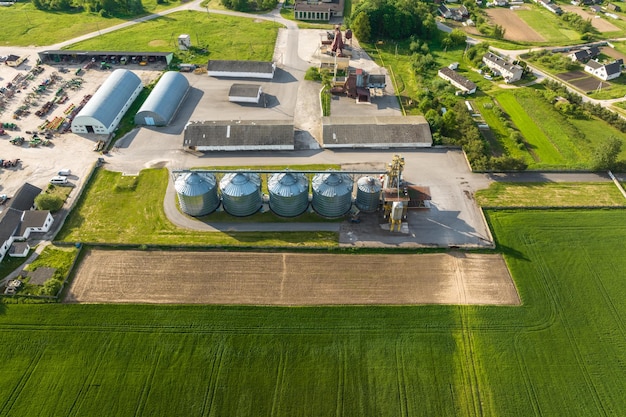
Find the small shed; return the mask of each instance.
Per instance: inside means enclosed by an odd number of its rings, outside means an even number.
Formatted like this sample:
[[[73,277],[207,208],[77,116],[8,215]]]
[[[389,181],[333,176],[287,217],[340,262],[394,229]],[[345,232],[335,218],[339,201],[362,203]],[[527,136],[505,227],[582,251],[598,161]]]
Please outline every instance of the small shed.
[[[254,84],[233,84],[229,91],[229,102],[249,103],[253,103],[258,104],[260,100],[262,93],[262,89],[260,85]]]

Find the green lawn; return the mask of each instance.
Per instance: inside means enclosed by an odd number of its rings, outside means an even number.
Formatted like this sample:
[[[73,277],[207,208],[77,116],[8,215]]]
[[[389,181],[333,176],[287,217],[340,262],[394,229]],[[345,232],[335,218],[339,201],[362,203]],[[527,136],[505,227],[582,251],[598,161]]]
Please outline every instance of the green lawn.
[[[0,386],[0,414],[14,416],[51,415],[98,415],[105,409],[107,416],[203,415],[342,416],[584,416],[619,415],[626,407],[624,371],[626,328],[626,285],[623,279],[626,263],[623,253],[623,237],[626,233],[626,210],[560,211],[487,211],[486,216],[514,277],[524,305],[517,307],[466,306],[345,307],[293,308],[226,306],[77,305],[0,305],[0,359],[4,365]]]
[[[495,207],[626,207],[626,200],[613,182],[585,183],[509,183],[493,182],[487,190],[479,190],[475,196],[477,202],[480,206]]]
[[[527,108],[523,104],[527,104],[529,100],[524,100],[522,104],[517,100],[525,92],[518,88],[514,93],[504,91],[496,95],[497,101],[502,108],[510,117],[513,122],[522,133],[530,147],[529,151],[534,155],[538,164],[553,166],[562,166],[566,164],[566,159],[555,146],[550,137],[542,130],[541,126],[529,113]],[[554,119],[545,118],[547,123],[556,123]],[[539,105],[539,100],[534,101]]]
[[[267,232],[263,233],[243,232],[201,232],[178,228],[166,218],[163,207],[163,201],[168,179],[168,171],[164,169],[153,169],[141,171],[138,177],[122,177],[121,173],[113,172],[100,169],[95,173],[78,205],[69,215],[63,227],[57,236],[57,240],[68,242],[83,242],[117,244],[138,244],[220,246],[298,246],[333,247],[337,245],[337,237],[335,233],[325,232]]]
[[[221,15],[214,13],[209,14],[195,11],[182,11],[103,35],[71,45],[70,49],[79,50],[115,50],[168,52],[175,50],[177,58],[185,62],[192,63],[206,64],[206,59],[253,60],[271,60],[278,31],[279,24],[269,21]],[[177,51],[176,43],[179,33],[189,33],[193,46],[207,49],[207,53]]]
[[[529,164],[529,169],[589,169],[593,150],[604,140],[610,136],[614,136],[626,143],[626,135],[599,119],[583,119],[569,118],[564,116],[542,98],[537,96],[537,92],[531,89],[518,89],[514,90],[503,90],[494,94],[495,99],[520,131],[529,145],[526,150],[532,158],[524,158]],[[501,138],[508,150],[512,147],[512,142],[506,137]],[[626,160],[626,146],[618,158]],[[510,155],[519,156],[518,150]],[[489,112],[485,111],[485,117],[489,117]],[[511,143],[506,146],[507,140]]]
[[[50,45],[119,24],[131,19],[117,18],[104,18],[95,13],[79,12],[69,13],[40,11],[35,8],[30,1],[17,3],[9,7],[1,7],[0,16],[2,23],[2,31],[0,31],[0,46],[7,46],[11,45],[20,46],[37,46]],[[158,5],[156,0],[141,0],[146,14],[180,5],[179,1],[167,2]]]

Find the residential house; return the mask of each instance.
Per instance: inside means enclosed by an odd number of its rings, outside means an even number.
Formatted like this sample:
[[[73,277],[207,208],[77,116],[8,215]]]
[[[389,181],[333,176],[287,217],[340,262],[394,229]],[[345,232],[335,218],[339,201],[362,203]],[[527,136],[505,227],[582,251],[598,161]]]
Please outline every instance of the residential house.
[[[558,15],[559,15],[563,14],[563,10],[557,5],[550,0],[532,0],[534,1],[548,10]]]
[[[457,21],[463,21],[469,18],[469,12],[467,8],[463,5],[456,7],[449,7],[443,4],[438,7],[438,13],[443,17],[447,19],[451,19]]]
[[[596,60],[590,60],[585,64],[584,71],[589,73],[605,81],[617,78],[621,75],[621,71],[622,63],[619,61],[614,61],[608,64],[604,64],[600,63]]]
[[[610,11],[617,12],[621,12],[621,7],[615,4],[611,3],[610,2],[607,6],[607,9]]]
[[[512,83],[520,80],[523,74],[523,69],[521,66],[514,64],[508,62],[502,58],[494,54],[489,52],[483,56],[482,61],[494,74],[502,76],[506,83]]]
[[[448,67],[443,67],[438,72],[438,76],[443,79],[449,82],[458,89],[464,94],[472,94],[476,92],[477,87],[475,83],[453,70]]]
[[[572,52],[567,56],[574,62],[580,62],[584,63],[591,59],[595,59],[600,53],[600,47],[594,46],[592,47],[583,49]]]
[[[29,183],[25,183],[8,203],[4,210],[0,215],[0,262],[8,252],[10,256],[25,256],[28,252],[23,243],[18,243],[14,248],[14,243],[25,241],[34,232],[38,232],[43,233],[49,231],[54,219],[48,210],[32,210],[35,197],[41,193],[41,189]]]

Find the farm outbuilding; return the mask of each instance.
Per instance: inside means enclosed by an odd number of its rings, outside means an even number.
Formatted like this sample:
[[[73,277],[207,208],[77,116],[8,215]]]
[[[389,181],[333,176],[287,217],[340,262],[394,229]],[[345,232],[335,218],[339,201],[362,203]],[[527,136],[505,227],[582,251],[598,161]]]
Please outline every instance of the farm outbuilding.
[[[428,147],[432,146],[432,137],[429,125],[424,116],[407,116],[403,117],[389,116],[379,117],[322,117],[323,148],[405,148]]]
[[[276,68],[276,64],[273,62],[259,61],[243,61],[221,60],[209,60],[207,67],[207,75],[215,77],[246,78],[273,79]]]
[[[186,77],[178,72],[173,71],[169,71],[164,73],[152,91],[135,116],[135,124],[153,126],[165,126],[169,124],[180,107],[189,90],[189,83]]]
[[[262,89],[260,85],[252,84],[241,84],[237,83],[232,85],[229,91],[229,101],[232,102],[247,103],[251,103],[258,104],[260,100],[262,93]]]
[[[130,71],[122,69],[117,69],[110,75],[85,106],[80,111],[72,121],[71,129],[73,133],[85,133],[110,134],[114,132],[122,118],[144,87],[139,77]]]
[[[294,125],[284,120],[245,120],[227,121],[191,122],[185,128],[184,133],[183,146],[187,149],[199,151],[230,151],[253,150],[294,150]]]

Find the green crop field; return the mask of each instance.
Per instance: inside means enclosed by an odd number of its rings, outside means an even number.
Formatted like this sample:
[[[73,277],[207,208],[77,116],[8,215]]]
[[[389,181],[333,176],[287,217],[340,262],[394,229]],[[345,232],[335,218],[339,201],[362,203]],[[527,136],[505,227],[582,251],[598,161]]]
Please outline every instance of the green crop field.
[[[626,292],[623,238],[626,232],[626,211],[622,210],[560,211],[493,211],[485,213],[517,284],[523,303],[520,307],[452,306],[270,308],[237,306],[59,305],[0,305],[0,358],[2,365],[0,416],[77,415],[137,416],[176,415],[213,416],[446,416],[619,416],[626,407],[624,371],[626,360]]]
[[[261,233],[249,232],[206,232],[183,229],[172,224],[165,215],[163,203],[168,180],[168,171],[164,169],[154,169],[142,170],[137,177],[122,176],[121,173],[100,169],[95,173],[78,205],[73,209],[56,238],[60,241],[123,244],[137,244],[219,246],[317,246],[337,246],[337,233],[325,232],[265,232]]]
[[[278,31],[279,24],[269,21],[192,11],[181,11],[107,34],[73,44],[70,48],[76,50],[87,50],[170,51],[176,46],[177,38],[180,33],[189,33],[194,46],[208,49],[208,58],[215,59],[248,60],[271,60]],[[197,63],[206,63],[203,55],[184,56],[186,62],[195,63],[197,58],[202,60]]]
[[[37,46],[50,45],[89,33],[94,32],[125,22],[129,19],[119,18],[105,18],[96,13],[91,13],[82,11],[70,12],[42,11],[37,9],[29,2],[17,2],[9,7],[0,7],[0,17],[2,21],[2,30],[0,34],[0,45],[5,46],[13,45],[18,46]],[[143,7],[147,15],[168,8],[175,7],[181,4],[177,1],[160,3],[155,0],[142,0]]]
[[[568,26],[557,16],[553,13],[539,6],[535,6],[528,10],[516,10],[516,14],[527,24],[534,30],[547,40],[545,42],[551,45],[558,44],[569,44],[580,40],[580,34]]]

